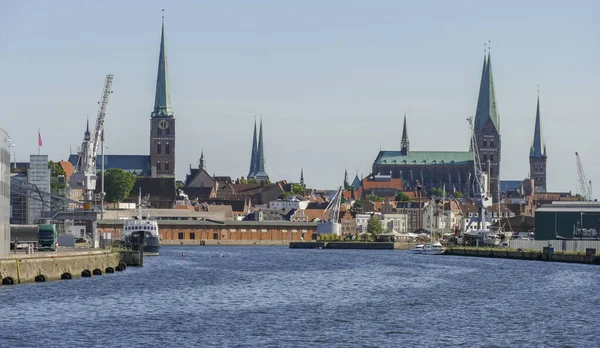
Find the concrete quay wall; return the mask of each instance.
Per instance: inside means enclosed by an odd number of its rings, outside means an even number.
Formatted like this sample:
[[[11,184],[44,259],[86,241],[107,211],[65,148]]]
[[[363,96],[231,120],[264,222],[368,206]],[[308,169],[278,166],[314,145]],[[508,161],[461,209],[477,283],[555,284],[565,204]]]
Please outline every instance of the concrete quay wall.
[[[161,240],[160,242],[161,246],[283,246],[287,247],[291,241],[269,240]]]
[[[554,253],[539,251],[519,251],[507,249],[465,248],[448,248],[444,254],[449,255],[479,257],[500,258],[524,260],[530,260],[556,262],[580,263],[589,264],[600,264],[600,256],[596,255],[589,255],[577,253]]]
[[[20,254],[4,256],[0,258],[0,277],[4,285],[32,282],[39,282],[51,280],[68,279],[80,277],[86,277],[108,273],[124,269],[123,265],[121,265],[119,253],[108,251],[100,250],[98,251],[47,253],[43,253],[24,255]]]

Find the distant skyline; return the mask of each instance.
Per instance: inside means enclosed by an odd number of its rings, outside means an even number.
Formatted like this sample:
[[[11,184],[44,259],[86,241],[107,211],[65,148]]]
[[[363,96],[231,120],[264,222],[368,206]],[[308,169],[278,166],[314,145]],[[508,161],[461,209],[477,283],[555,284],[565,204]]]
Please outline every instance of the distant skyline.
[[[600,145],[596,132],[600,124],[599,99],[600,3],[593,1],[564,2],[558,1],[508,1],[496,4],[473,1],[423,1],[419,3],[398,1],[318,1],[284,2],[151,1],[62,3],[5,1],[0,4],[0,40],[5,51],[0,56],[4,83],[0,84],[0,126],[12,136],[18,161],[28,161],[30,154],[37,153],[37,132],[39,127],[43,140],[42,153],[55,160],[66,159],[82,142],[88,116],[95,122],[104,77],[108,72],[115,75],[106,118],[106,141],[109,154],[149,154],[150,114],[153,110],[161,24],[161,9],[165,9],[165,29],[172,108],[177,120],[176,179],[184,179],[190,165],[196,167],[203,148],[208,172],[237,178],[248,174],[255,116],[263,115],[266,169],[271,179],[299,181],[301,167],[308,187],[331,188],[341,185],[346,167],[351,181],[355,173],[367,175],[380,148],[387,150],[400,150],[403,116],[406,111],[411,150],[467,150],[470,138],[466,118],[475,114],[485,42],[491,39],[494,79],[502,133],[502,180],[521,180],[528,175],[528,158],[534,132],[537,92],[539,84],[542,131],[548,154],[548,191],[577,191],[576,150],[580,154],[588,180],[600,184],[600,161],[594,152]]]

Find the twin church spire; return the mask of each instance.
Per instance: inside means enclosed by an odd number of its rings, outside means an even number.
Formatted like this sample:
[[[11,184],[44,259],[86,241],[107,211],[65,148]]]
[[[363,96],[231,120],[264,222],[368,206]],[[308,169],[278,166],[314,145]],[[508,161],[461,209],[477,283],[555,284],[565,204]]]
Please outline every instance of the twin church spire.
[[[257,130],[256,121],[255,119],[254,130],[252,147],[251,156],[251,160],[249,173],[247,177],[249,179],[254,179],[260,182],[264,182],[269,180],[269,176],[266,172],[265,167],[264,144],[263,139],[263,130],[262,119],[261,117],[259,134],[257,142]]]

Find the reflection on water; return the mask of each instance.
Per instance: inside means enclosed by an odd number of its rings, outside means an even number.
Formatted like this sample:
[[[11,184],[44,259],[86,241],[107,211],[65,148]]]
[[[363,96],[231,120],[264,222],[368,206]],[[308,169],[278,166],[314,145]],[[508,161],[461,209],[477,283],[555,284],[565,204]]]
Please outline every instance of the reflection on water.
[[[145,346],[327,347],[338,346],[462,346],[466,347],[485,346],[596,346],[595,321],[599,300],[596,291],[600,278],[598,266],[460,257],[416,255],[403,251],[343,250],[309,250],[274,247],[163,247],[159,257],[147,257],[143,268],[130,267],[124,272],[76,280],[0,287],[0,347]]]

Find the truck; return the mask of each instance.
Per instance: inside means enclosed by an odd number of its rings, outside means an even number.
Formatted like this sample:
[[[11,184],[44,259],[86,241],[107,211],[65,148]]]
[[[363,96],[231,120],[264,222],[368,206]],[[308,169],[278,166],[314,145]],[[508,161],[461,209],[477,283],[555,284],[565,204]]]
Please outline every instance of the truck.
[[[57,251],[57,239],[56,224],[39,224],[38,243],[38,251],[48,250],[51,251]]]
[[[20,249],[24,249],[30,244],[37,246],[39,239],[39,225],[10,225],[10,250]]]

